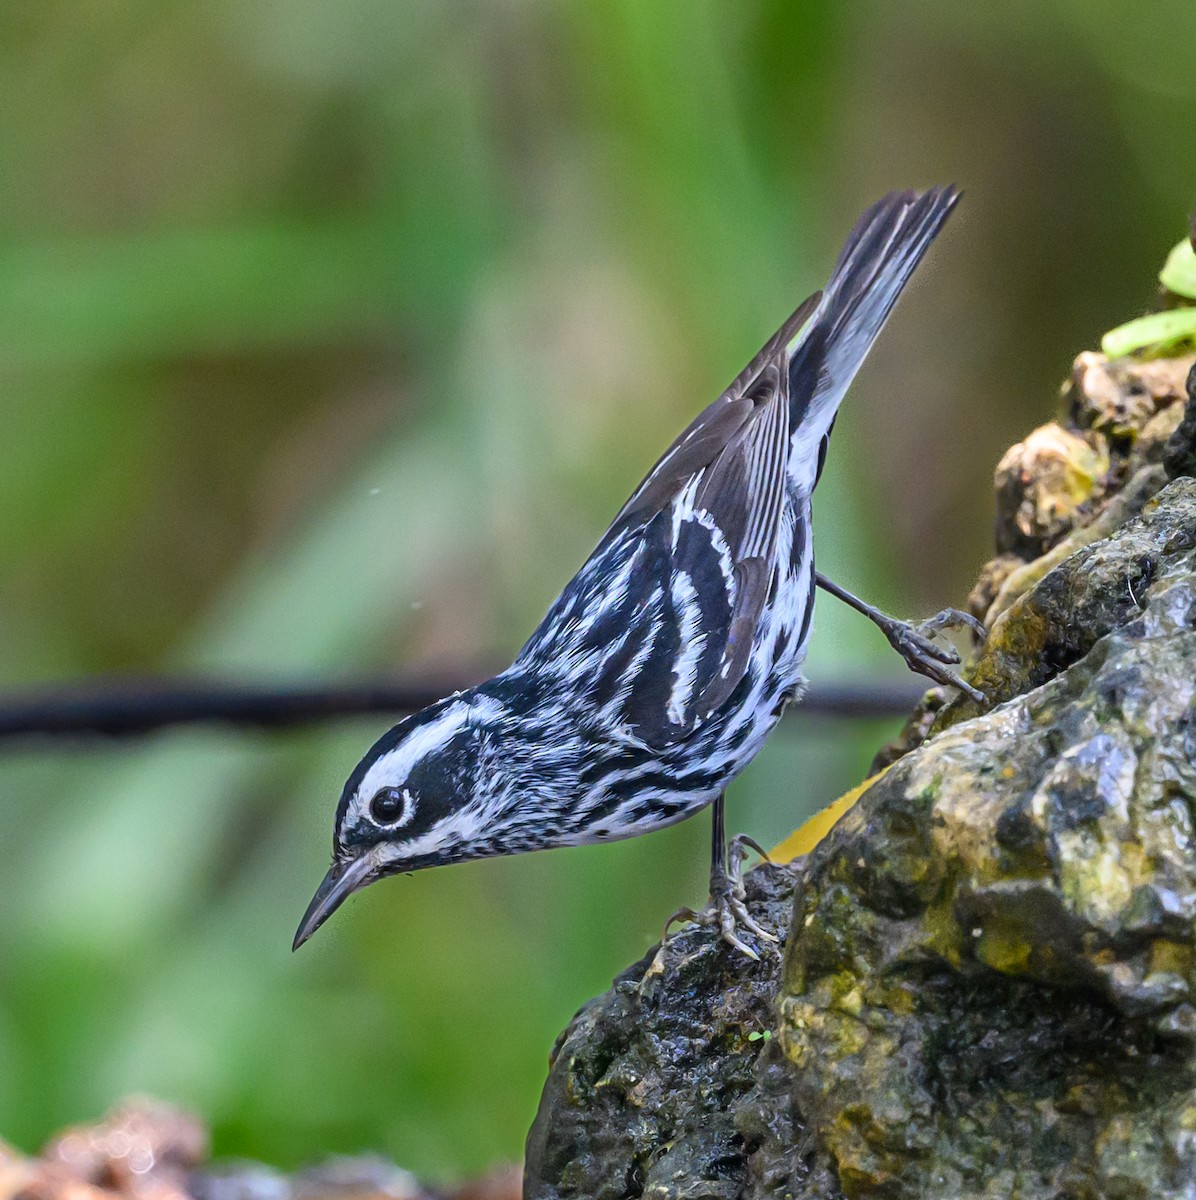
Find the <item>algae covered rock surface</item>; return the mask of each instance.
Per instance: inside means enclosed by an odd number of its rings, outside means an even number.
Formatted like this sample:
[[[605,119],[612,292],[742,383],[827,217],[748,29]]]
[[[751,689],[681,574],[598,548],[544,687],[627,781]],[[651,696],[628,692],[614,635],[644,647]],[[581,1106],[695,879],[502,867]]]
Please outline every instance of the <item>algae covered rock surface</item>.
[[[784,892],[793,891],[783,965],[738,960],[701,930],[687,926],[583,1010],[562,1037],[528,1148],[526,1191],[530,1197],[840,1198],[1196,1198],[1196,478],[1196,372],[1188,359],[1138,379],[1132,368],[1087,361],[1071,385],[1069,427],[1101,434],[1083,445],[1110,448],[1106,474],[1075,473],[1056,453],[1088,453],[1064,437],[1007,457],[997,488],[1017,529],[978,584],[979,609],[989,615],[989,637],[969,669],[987,704],[933,692],[858,802],[804,861],[749,875],[754,912],[784,925]],[[1070,489],[1067,505],[1050,498],[1058,479]],[[1180,403],[1175,382],[1187,378],[1189,401]]]
[[[782,1044],[791,1063],[795,1105],[850,1196],[1187,1196],[1196,1194],[1196,1006],[1196,848],[1196,480],[1171,483],[1117,538],[1067,562],[1038,587],[1067,596],[1088,616],[1074,663],[1044,684],[984,715],[952,726],[897,762],[810,856],[796,909],[780,1000]],[[1050,610],[1031,593],[1025,600],[1037,615]]]
[[[619,977],[610,991],[584,1007],[554,1047],[551,1070],[527,1149],[525,1195],[532,1198],[571,1197],[610,1200],[649,1195],[657,1200],[731,1200],[745,1193],[799,1195],[812,1171],[803,1154],[793,1152],[801,1134],[794,1122],[787,1067],[774,1038],[779,958],[775,953],[755,964],[724,944],[712,929],[688,924]],[[762,867],[748,876],[748,902],[755,919],[782,939],[791,914],[798,869],[783,865]]]

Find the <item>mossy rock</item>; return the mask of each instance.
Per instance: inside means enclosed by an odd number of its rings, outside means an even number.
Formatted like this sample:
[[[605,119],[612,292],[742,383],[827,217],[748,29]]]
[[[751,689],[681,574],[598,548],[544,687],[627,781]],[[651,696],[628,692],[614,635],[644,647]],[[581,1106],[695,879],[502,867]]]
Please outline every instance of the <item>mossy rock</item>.
[[[952,726],[900,760],[870,788],[807,861],[780,996],[782,1044],[791,1063],[796,1107],[851,1197],[1181,1197],[1196,1187],[1196,844],[1196,480],[1173,483],[1099,553],[1076,556],[1038,588],[1071,596],[1124,591],[1139,567],[1150,577],[1131,602],[1093,612],[1113,626],[1068,667],[1041,686],[985,714]],[[1026,607],[1049,632],[1046,601],[1031,592]]]
[[[711,929],[688,924],[619,977],[609,992],[583,1007],[553,1049],[551,1071],[526,1151],[525,1196],[539,1200],[560,1197],[611,1200],[650,1195],[655,1200],[734,1200],[748,1188],[759,1194],[797,1195],[812,1171],[804,1156],[791,1153],[801,1134],[792,1112],[787,1065],[774,1038],[779,955],[754,963],[725,944]],[[748,879],[748,900],[754,915],[763,927],[782,939],[793,907],[793,889],[801,870],[782,865],[753,870]]]

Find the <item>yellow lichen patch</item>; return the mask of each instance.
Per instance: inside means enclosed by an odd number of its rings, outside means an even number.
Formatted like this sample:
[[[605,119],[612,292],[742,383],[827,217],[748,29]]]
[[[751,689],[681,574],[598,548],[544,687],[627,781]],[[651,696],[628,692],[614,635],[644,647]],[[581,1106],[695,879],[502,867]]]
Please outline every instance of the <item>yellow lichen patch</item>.
[[[1158,939],[1152,943],[1150,950],[1149,973],[1165,973],[1188,977],[1192,970],[1192,948],[1181,943],[1163,939]]]
[[[1026,973],[1029,968],[1032,950],[1023,933],[1000,925],[987,925],[980,930],[980,935],[976,940],[975,954],[977,959],[1001,973],[1018,975]]]
[[[930,906],[925,913],[924,920],[927,933],[925,941],[926,948],[957,970],[962,967],[965,957],[961,949],[961,931],[955,914],[953,897],[948,895],[939,903]]]
[[[908,1124],[911,1114],[907,1105],[898,1101],[895,1109],[891,1106],[894,1098],[883,1089],[883,1078],[876,1078],[877,1087],[867,1098],[844,1104],[834,1120],[825,1129],[827,1145],[835,1160],[839,1183],[846,1196],[866,1196],[894,1194],[889,1189],[904,1165],[901,1147],[906,1138],[893,1138],[893,1124]],[[885,1061],[889,1057],[882,1052],[878,1061]],[[896,1045],[891,1045],[889,1053],[896,1053]]]
[[[837,1055],[841,1058],[861,1053],[868,1045],[872,1035],[864,1024],[853,1017],[840,1016],[837,1020],[832,1013],[826,1013],[822,1019],[824,1028],[833,1038]]]
[[[869,1043],[871,1036],[865,1025],[853,1016],[845,1016],[834,1012],[823,998],[813,998],[810,1002],[789,998],[782,1004],[780,1038],[788,1058],[799,1068],[808,1065],[807,1052],[811,1040],[830,1041],[835,1045],[837,1055],[844,1056],[860,1053]]]
[[[932,782],[936,787],[933,819],[930,824],[931,834],[941,859],[977,882],[987,881],[999,875],[999,859],[995,843],[997,822],[1003,810],[1000,800],[988,794],[985,779],[977,774],[975,748],[964,726],[960,731],[941,735],[942,756],[926,764],[918,763],[910,778],[910,791]],[[989,720],[997,730],[1007,719],[1004,714],[990,714]],[[955,769],[943,770],[945,764]],[[957,744],[957,753],[951,753]]]
[[[774,862],[782,863],[791,861],[808,853],[820,842],[838,821],[886,771],[882,771],[868,778],[807,820],[796,830],[770,851],[770,856]]]
[[[967,671],[968,681],[988,697],[990,705],[998,704],[1023,690],[1028,668],[1040,660],[1050,629],[1045,616],[1022,591],[1023,585],[1028,588],[1038,581],[1038,576],[1031,581],[1020,570],[1014,572],[1001,590],[985,618],[988,636],[978,656]],[[931,730],[933,734],[983,711],[982,707],[965,697],[960,697],[939,711]],[[1024,570],[1031,574],[1034,563]],[[1012,580],[1020,581],[1010,588]],[[1043,565],[1043,574],[1050,568]]]
[[[907,980],[901,980],[881,989],[876,997],[876,1002],[880,1005],[894,1013],[904,1016],[908,1016],[914,1012],[917,1002],[916,987]]]
[[[1101,844],[1087,830],[1077,830],[1058,835],[1057,842],[1060,860],[1059,879],[1061,890],[1070,907],[1085,918],[1098,924],[1114,923],[1128,906],[1135,887],[1139,881],[1135,863],[1122,853],[1128,848],[1117,843]]]
[[[835,1005],[839,1012],[849,1017],[859,1018],[864,1008],[864,1000],[862,992],[858,984],[837,998]]]
[[[858,980],[850,971],[842,970],[831,975],[821,977],[811,995],[813,1000],[823,1009],[830,1009],[838,1007],[843,998],[858,988]]]

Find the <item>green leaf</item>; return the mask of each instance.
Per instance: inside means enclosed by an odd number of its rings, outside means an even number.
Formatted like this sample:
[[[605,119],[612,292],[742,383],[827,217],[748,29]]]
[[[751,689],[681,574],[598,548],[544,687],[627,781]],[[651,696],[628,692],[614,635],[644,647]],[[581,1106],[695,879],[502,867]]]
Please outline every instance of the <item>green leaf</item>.
[[[1158,277],[1163,286],[1173,293],[1196,301],[1196,254],[1190,240],[1185,238],[1172,249]]]
[[[1158,352],[1164,352],[1187,340],[1196,340],[1196,308],[1182,308],[1148,315],[1126,323],[1106,333],[1102,339],[1102,351],[1111,358],[1120,357],[1148,348]]]

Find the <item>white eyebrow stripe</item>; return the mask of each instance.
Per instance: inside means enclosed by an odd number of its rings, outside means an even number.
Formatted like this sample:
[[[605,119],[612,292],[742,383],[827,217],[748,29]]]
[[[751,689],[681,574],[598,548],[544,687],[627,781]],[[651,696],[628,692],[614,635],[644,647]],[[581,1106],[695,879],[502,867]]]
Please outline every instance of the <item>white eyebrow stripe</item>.
[[[446,743],[471,721],[472,708],[466,701],[458,701],[450,706],[435,720],[417,729],[399,745],[377,759],[369,768],[358,787],[358,796],[367,801],[382,787],[391,786],[402,787],[416,764],[433,749]]]

